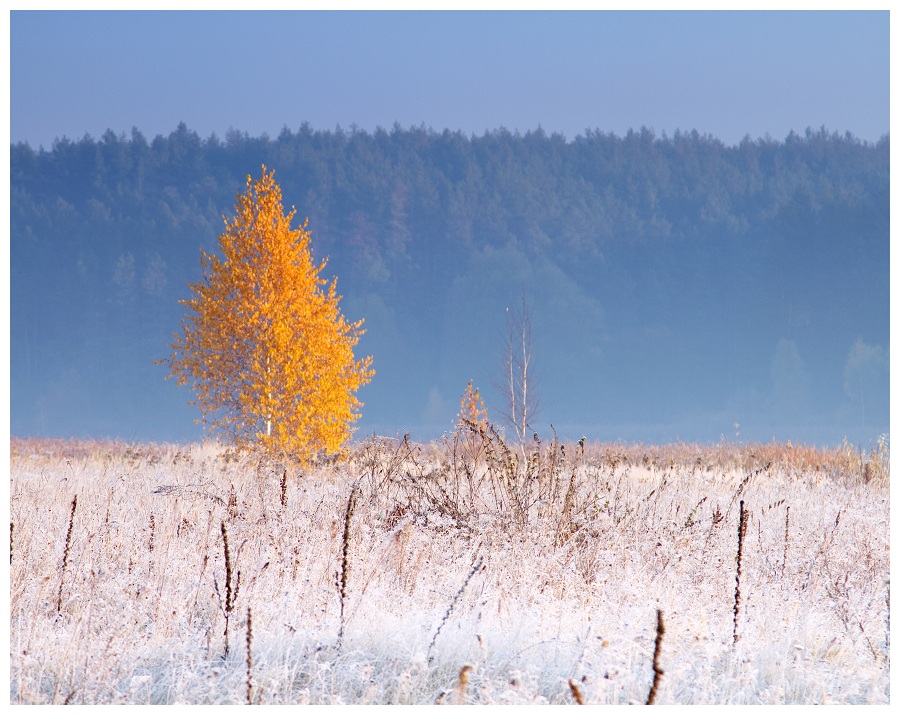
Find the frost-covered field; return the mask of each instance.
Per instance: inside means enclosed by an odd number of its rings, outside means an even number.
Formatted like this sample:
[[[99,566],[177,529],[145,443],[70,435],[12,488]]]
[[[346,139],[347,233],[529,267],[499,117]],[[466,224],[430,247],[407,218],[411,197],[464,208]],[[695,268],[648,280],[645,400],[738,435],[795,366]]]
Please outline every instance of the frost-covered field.
[[[663,615],[656,703],[889,703],[889,483],[885,453],[823,452],[777,445],[715,446],[529,445],[524,455],[489,432],[462,431],[441,444],[415,445],[399,440],[370,440],[355,447],[348,461],[306,470],[237,457],[214,445],[173,446],[11,441],[10,702],[17,703],[243,703],[537,703],[644,703],[653,682],[658,608]],[[736,580],[741,500],[746,514],[739,585]]]

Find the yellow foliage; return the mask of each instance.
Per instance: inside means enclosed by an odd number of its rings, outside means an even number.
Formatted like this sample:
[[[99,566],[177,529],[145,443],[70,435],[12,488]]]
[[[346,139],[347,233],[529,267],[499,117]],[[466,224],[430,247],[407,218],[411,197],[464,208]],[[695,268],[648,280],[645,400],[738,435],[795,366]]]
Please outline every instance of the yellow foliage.
[[[337,454],[351,434],[351,424],[358,418],[361,405],[354,393],[372,378],[371,357],[356,361],[352,352],[362,332],[362,320],[349,325],[339,310],[335,278],[329,283],[318,276],[326,264],[313,265],[307,221],[294,231],[290,226],[296,211],[284,212],[280,187],[274,182],[274,172],[262,167],[262,179],[255,181],[248,175],[246,193],[238,195],[234,215],[218,240],[222,258],[201,251],[202,281],[190,286],[195,296],[182,302],[189,310],[172,344],[173,354],[166,362],[178,384],[192,383],[205,424],[213,431],[232,440],[239,448],[260,447],[267,453],[283,452],[304,462],[320,453]]]
[[[476,427],[486,427],[488,423],[488,416],[482,399],[477,388],[473,388],[471,379],[460,401],[459,423],[469,422]]]

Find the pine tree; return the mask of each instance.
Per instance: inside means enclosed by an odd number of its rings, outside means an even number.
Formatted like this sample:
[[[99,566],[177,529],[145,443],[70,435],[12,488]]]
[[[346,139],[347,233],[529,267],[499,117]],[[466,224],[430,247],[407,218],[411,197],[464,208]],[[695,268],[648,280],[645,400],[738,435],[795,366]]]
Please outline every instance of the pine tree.
[[[219,238],[221,258],[201,250],[202,280],[189,286],[195,296],[182,302],[189,310],[171,346],[174,354],[165,361],[178,384],[192,384],[204,425],[240,448],[255,447],[269,453],[282,452],[305,462],[322,453],[337,454],[350,436],[352,423],[358,418],[361,405],[354,393],[373,376],[370,357],[355,361],[352,351],[362,333],[362,320],[349,324],[340,312],[335,278],[329,283],[319,276],[326,263],[313,264],[308,223],[292,231],[295,208],[285,215],[280,187],[274,182],[274,172],[262,167],[262,178],[254,182],[248,174],[246,193],[238,195],[234,215]]]

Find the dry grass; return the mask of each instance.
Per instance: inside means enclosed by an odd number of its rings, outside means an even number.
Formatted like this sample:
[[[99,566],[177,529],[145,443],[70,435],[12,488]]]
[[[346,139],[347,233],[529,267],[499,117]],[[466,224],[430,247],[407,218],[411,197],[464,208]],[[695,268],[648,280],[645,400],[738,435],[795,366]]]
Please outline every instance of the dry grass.
[[[656,678],[655,703],[889,703],[889,482],[886,447],[867,455],[845,447],[827,451],[789,445],[636,445],[533,443],[523,450],[509,448],[495,432],[462,429],[442,443],[419,445],[406,440],[371,440],[356,447],[347,462],[302,470],[291,464],[264,464],[209,444],[188,446],[11,440],[10,703],[345,703],[565,703],[642,703]],[[742,539],[740,640],[733,644],[738,499],[745,502],[747,529]],[[225,622],[248,646],[225,651]],[[655,612],[666,613],[665,642],[660,652]],[[234,585],[227,613],[215,585]],[[358,489],[349,518],[348,494]]]

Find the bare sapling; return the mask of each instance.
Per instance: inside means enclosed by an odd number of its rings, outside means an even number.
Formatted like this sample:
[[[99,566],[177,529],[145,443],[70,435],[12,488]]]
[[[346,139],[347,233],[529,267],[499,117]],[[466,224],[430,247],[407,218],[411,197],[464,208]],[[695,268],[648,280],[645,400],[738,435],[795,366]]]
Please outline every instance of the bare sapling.
[[[520,310],[506,309],[506,324],[507,332],[504,337],[501,375],[498,385],[505,408],[503,415],[508,426],[512,428],[521,449],[523,459],[527,458],[526,449],[528,434],[532,422],[536,419],[538,410],[537,393],[534,386],[533,371],[532,334],[529,312],[523,292]]]

